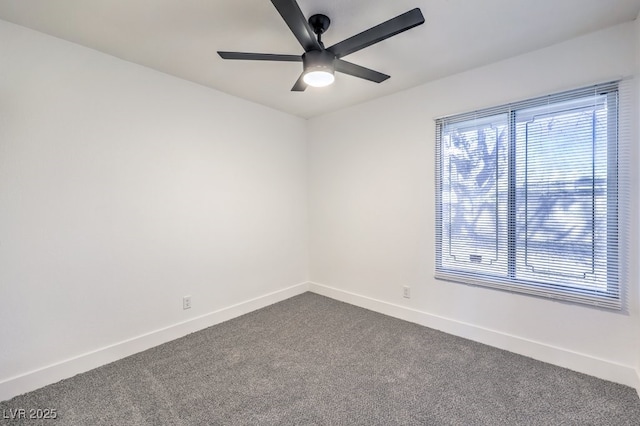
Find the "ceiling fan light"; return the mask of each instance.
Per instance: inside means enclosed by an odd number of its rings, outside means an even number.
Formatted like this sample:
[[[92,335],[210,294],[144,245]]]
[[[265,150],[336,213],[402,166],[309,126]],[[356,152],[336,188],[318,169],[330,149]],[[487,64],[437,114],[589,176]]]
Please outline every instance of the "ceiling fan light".
[[[303,61],[303,82],[309,86],[316,87],[324,87],[333,83],[335,79],[334,75],[335,69],[335,55],[326,50],[314,50],[306,52],[302,57]]]
[[[327,69],[313,69],[306,72],[303,77],[303,81],[308,85],[314,87],[325,87],[330,85],[334,82],[335,78],[334,73]]]

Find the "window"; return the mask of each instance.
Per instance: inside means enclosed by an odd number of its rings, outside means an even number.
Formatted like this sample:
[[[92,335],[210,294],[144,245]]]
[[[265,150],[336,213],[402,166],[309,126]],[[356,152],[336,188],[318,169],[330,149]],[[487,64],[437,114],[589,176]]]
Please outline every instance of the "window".
[[[619,309],[621,305],[618,272],[618,82],[596,86],[436,120],[436,278]]]

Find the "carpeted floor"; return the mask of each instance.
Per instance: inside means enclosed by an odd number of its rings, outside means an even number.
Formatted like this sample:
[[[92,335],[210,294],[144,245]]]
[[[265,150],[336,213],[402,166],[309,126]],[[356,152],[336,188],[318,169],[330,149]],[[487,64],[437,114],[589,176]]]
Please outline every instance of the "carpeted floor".
[[[640,425],[640,401],[635,390],[399,320],[310,293],[301,295],[91,371],[1,403],[0,414],[20,409],[54,408],[59,418],[46,424],[67,425],[312,425]],[[35,424],[28,421],[8,420],[0,418],[6,424]]]

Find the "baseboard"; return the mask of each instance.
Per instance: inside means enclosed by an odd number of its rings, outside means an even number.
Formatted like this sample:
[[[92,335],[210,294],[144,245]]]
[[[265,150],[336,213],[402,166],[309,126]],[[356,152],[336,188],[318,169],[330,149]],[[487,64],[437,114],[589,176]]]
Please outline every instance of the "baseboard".
[[[306,282],[270,293],[218,310],[160,329],[103,347],[41,368],[0,381],[0,401],[8,400],[13,397],[42,387],[107,364],[189,334],[262,308],[308,291],[310,284]]]
[[[316,283],[309,283],[309,291],[337,300],[394,317],[475,341],[579,372],[632,387],[638,390],[640,397],[640,373],[634,368],[535,341],[443,317],[345,291]]]

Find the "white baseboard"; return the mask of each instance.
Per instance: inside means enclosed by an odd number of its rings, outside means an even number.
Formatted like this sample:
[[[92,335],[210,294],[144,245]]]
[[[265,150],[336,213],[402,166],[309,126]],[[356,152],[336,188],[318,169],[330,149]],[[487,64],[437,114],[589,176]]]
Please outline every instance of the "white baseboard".
[[[303,283],[236,304],[210,313],[101,348],[22,374],[0,381],[0,402],[16,396],[62,380],[192,333],[309,291],[347,303],[472,340],[600,378],[633,387],[637,390],[640,398],[640,370],[557,347],[442,317],[315,283]]]
[[[8,400],[13,397],[42,387],[107,364],[189,334],[248,313],[306,292],[309,288],[309,283],[305,282],[288,288],[267,294],[215,311],[160,329],[103,347],[44,367],[0,381],[0,401]]]
[[[535,341],[439,316],[383,301],[352,293],[316,283],[310,283],[309,290],[315,293],[390,316],[418,324],[505,350],[579,372],[635,388],[640,395],[640,372],[633,367],[627,366]]]

